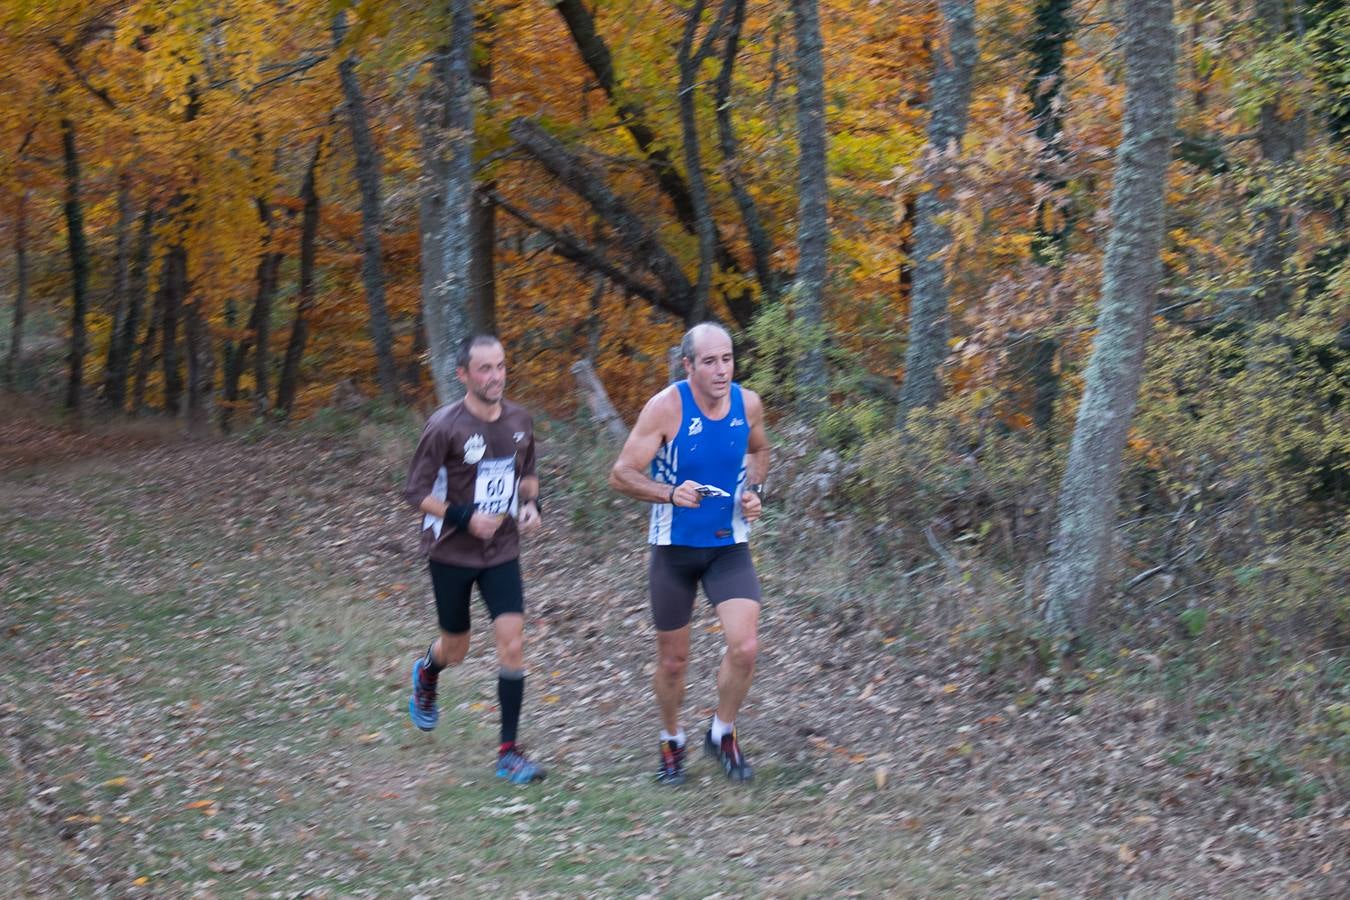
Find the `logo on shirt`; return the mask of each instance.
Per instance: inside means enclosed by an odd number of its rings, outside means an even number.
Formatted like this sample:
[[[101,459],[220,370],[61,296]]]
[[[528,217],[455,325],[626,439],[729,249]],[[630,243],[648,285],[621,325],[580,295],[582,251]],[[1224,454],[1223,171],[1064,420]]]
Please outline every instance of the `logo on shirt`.
[[[730,427],[736,427],[741,426],[745,424],[744,420],[738,417],[732,419],[730,423]]]
[[[525,438],[527,432],[521,431],[516,431],[513,435],[514,441],[518,443],[522,442]]]
[[[697,416],[691,418],[687,433],[691,436],[700,434],[703,428],[702,418]]]
[[[482,458],[486,449],[486,444],[482,434],[475,434],[465,442],[464,449],[464,462],[467,464],[477,464]]]

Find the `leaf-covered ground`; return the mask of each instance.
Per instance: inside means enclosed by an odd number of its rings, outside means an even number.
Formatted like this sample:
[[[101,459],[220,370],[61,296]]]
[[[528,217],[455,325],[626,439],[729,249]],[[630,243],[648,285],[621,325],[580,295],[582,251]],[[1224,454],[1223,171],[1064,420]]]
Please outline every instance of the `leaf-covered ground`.
[[[1128,897],[1335,896],[1349,880],[1350,823],[1344,798],[1329,791],[1303,797],[1266,771],[1235,766],[1178,736],[1173,705],[1047,678],[1021,693],[981,674],[974,659],[789,601],[801,564],[759,555],[766,595],[759,672],[739,729],[759,776],[750,788],[729,785],[701,758],[680,790],[652,784],[656,727],[649,689],[652,635],[645,608],[641,509],[598,499],[593,459],[553,451],[544,461],[547,528],[524,551],[530,614],[525,739],[552,771],[546,783],[522,788],[497,784],[490,769],[496,726],[494,664],[484,615],[477,616],[470,660],[442,681],[442,726],[430,736],[413,730],[406,717],[408,666],[434,633],[428,582],[416,552],[415,519],[397,497],[411,436],[369,426],[343,436],[190,442],[145,433],[82,433],[21,419],[0,426],[0,894],[98,896],[889,896]],[[708,713],[720,641],[707,609],[699,609],[685,727],[695,735]]]

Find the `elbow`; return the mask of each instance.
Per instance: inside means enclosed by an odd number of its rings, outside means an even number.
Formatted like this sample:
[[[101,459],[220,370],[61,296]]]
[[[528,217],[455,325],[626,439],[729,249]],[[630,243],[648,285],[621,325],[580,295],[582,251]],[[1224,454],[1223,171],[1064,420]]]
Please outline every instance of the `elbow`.
[[[620,465],[616,462],[611,468],[608,475],[608,483],[611,489],[622,492],[623,486],[623,482]]]

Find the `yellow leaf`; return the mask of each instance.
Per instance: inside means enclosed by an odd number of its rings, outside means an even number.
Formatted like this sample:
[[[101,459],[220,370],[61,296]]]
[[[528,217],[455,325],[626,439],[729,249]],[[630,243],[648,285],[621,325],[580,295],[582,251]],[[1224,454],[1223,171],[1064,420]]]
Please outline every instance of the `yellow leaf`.
[[[149,882],[149,878],[146,876],[140,876],[133,880],[133,884],[140,886],[146,886]]]
[[[959,691],[959,686],[954,683],[950,683],[943,686],[942,691],[945,694],[952,694]]]
[[[103,787],[116,788],[126,787],[129,779],[125,776],[119,776],[107,780],[103,783]]]
[[[549,694],[544,697],[543,700],[546,704],[556,704],[561,700],[560,695],[554,694]]]
[[[1119,847],[1118,854],[1118,859],[1123,863],[1128,865],[1135,862],[1137,855],[1128,845],[1123,844]]]
[[[191,802],[186,805],[186,809],[205,809],[212,806],[217,802],[213,799],[205,799]]]

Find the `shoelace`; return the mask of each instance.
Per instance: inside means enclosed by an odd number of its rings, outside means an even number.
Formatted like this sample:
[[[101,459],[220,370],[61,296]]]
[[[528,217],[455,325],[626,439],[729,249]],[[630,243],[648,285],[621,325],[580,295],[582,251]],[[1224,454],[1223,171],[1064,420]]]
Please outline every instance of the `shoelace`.
[[[435,706],[436,694],[436,686],[434,682],[429,684],[424,676],[419,676],[418,707],[424,711],[430,712]]]
[[[741,754],[733,733],[729,733],[724,735],[721,741],[721,752],[726,757],[734,764],[739,764],[741,760]]]
[[[513,749],[505,754],[499,764],[504,766],[509,770],[513,772],[517,772],[532,764],[521,750],[517,749]]]

